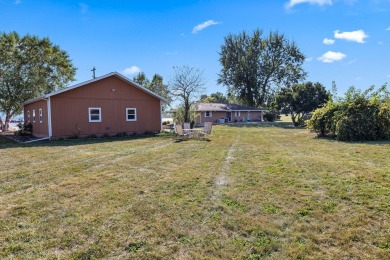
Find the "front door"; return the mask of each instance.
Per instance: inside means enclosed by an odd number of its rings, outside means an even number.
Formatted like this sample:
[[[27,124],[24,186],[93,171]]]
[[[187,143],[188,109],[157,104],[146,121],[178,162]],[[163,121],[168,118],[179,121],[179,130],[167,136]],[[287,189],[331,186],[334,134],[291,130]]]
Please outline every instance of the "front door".
[[[228,122],[232,122],[232,112],[227,112],[227,116],[226,114]]]

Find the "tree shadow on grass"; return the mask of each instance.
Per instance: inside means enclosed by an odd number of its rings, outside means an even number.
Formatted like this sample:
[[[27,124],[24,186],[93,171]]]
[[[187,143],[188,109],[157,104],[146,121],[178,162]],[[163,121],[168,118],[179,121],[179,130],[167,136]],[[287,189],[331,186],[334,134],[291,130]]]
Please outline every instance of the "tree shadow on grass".
[[[335,138],[327,136],[316,136],[314,139],[322,140],[330,142],[340,143],[351,144],[356,144],[375,145],[386,145],[390,146],[390,140],[385,140],[367,141],[346,141],[336,140]]]
[[[69,139],[55,140],[51,141],[47,140],[39,141],[31,143],[18,143],[0,135],[0,149],[18,148],[41,147],[61,147],[65,146],[67,147],[72,146],[89,145],[91,144],[108,143],[125,141],[149,138],[162,138],[171,139],[175,136],[173,134],[160,133],[156,134],[131,135],[122,137],[105,137],[89,138]]]
[[[300,127],[294,127],[293,123],[291,122],[253,122],[251,123],[237,123],[227,124],[225,125],[231,127],[246,128],[244,127],[251,128],[265,128],[274,127],[286,129],[290,129],[301,130],[306,128]]]

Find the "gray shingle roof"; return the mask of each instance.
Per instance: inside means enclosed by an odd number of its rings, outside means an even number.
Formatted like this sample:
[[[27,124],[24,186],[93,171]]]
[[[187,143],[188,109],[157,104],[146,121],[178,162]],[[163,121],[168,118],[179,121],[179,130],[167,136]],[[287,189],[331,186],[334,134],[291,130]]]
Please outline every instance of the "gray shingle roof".
[[[197,106],[196,111],[265,111],[265,109],[239,105],[237,104],[231,104],[213,103],[198,103]]]

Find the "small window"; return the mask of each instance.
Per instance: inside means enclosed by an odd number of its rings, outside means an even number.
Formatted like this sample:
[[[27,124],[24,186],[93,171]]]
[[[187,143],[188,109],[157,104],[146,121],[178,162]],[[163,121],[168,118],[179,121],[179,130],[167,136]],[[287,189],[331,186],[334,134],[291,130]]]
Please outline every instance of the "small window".
[[[31,123],[29,122],[31,122],[30,119],[30,111],[27,111],[27,122]]]
[[[101,122],[101,108],[89,108],[89,122]]]
[[[236,111],[235,114],[236,117],[240,116],[240,111]]]
[[[43,116],[42,109],[39,109],[39,122],[42,123],[43,121]]]
[[[36,121],[35,110],[33,110],[33,123],[37,122]]]
[[[136,112],[136,108],[126,108],[126,121],[136,121],[137,119]]]
[[[212,112],[210,111],[206,111],[205,113],[205,117],[212,117]]]

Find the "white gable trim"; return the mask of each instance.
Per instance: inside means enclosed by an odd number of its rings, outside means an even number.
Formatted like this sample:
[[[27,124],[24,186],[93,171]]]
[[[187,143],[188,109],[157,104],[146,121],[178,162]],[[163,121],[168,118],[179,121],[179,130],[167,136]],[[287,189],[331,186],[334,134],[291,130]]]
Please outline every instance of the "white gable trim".
[[[23,105],[29,104],[34,102],[37,101],[48,98],[52,96],[56,95],[75,89],[94,82],[107,78],[111,76],[116,76],[123,80],[124,81],[149,94],[156,98],[165,103],[169,102],[164,98],[160,96],[146,88],[134,82],[121,74],[117,72],[111,72],[111,73],[80,83],[73,86],[69,87],[56,91],[47,94],[37,98],[31,99],[23,103]]]

